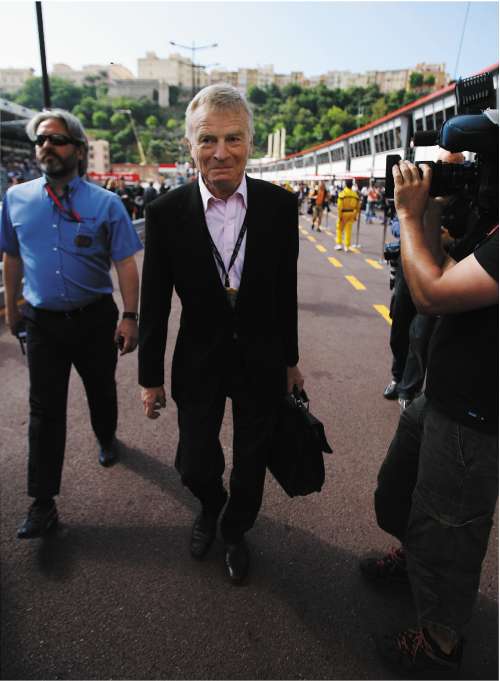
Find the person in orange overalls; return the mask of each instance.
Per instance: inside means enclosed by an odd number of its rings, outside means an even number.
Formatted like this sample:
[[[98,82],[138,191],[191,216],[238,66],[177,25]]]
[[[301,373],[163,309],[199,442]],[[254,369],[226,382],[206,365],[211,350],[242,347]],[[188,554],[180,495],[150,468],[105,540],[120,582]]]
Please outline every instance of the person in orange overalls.
[[[349,251],[351,240],[351,234],[353,222],[357,219],[360,209],[360,199],[356,191],[352,190],[353,182],[351,179],[346,179],[344,189],[339,193],[337,206],[338,216],[336,230],[336,243],[335,250],[342,250],[342,242],[345,253]]]

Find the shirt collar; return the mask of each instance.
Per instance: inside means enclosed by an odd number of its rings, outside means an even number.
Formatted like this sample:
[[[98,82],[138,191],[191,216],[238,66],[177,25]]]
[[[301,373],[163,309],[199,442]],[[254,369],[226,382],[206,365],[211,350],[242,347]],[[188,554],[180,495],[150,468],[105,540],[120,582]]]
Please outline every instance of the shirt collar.
[[[68,193],[72,194],[78,187],[83,180],[83,178],[79,175],[78,175],[70,181],[66,186]],[[47,174],[44,174],[45,184],[48,184]]]
[[[216,198],[208,189],[205,184],[202,177],[201,172],[198,175],[198,182],[204,209],[205,214],[208,208],[209,200],[212,199],[215,201],[222,200]],[[246,176],[244,173],[241,183],[235,191],[232,196],[239,194],[242,198],[245,209],[247,209],[247,187]]]

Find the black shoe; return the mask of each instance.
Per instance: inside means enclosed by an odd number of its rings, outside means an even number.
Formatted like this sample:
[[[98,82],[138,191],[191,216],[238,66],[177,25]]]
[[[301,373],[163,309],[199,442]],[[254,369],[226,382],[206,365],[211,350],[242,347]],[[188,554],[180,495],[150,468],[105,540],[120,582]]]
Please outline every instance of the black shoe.
[[[98,459],[101,466],[107,467],[111,466],[118,461],[118,456],[117,443],[115,439],[111,445],[106,447],[101,445]]]
[[[397,382],[393,379],[392,379],[385,389],[383,395],[386,399],[390,400],[394,400],[398,398],[398,386]]]
[[[28,539],[40,537],[46,534],[51,529],[56,527],[58,522],[58,514],[55,502],[53,500],[48,503],[35,500],[29,509],[28,514],[23,524],[17,531],[17,537],[21,539]]]
[[[226,544],[225,561],[226,573],[231,583],[235,585],[239,585],[243,584],[247,577],[249,569],[250,557],[248,548],[244,539],[242,539],[238,544]]]
[[[405,584],[409,584],[409,581],[406,564],[406,558],[403,549],[399,548],[392,548],[387,555],[377,558],[370,557],[362,559],[359,564],[360,569],[364,577],[373,582],[390,584],[398,583]]]
[[[442,678],[458,679],[459,670],[463,652],[463,640],[461,640],[451,654],[446,655],[430,637],[425,630],[408,630],[388,635],[375,634],[374,638],[379,653],[390,667],[397,673],[399,678],[437,679]]]
[[[200,560],[204,557],[210,548],[216,536],[218,514],[207,510],[202,510],[195,520],[192,529],[190,551],[193,558]]]

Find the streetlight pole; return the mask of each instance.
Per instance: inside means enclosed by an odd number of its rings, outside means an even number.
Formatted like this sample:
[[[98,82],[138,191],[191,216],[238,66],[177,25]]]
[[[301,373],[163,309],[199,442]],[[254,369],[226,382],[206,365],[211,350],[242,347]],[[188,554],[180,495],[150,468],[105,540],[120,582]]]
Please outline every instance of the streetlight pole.
[[[170,44],[176,47],[189,50],[191,51],[191,63],[192,85],[192,96],[196,95],[195,75],[195,71],[196,67],[195,62],[195,51],[199,50],[218,47],[218,43],[214,43],[209,45],[196,46],[194,40],[191,46],[182,45],[177,43],[173,41],[169,41]]]
[[[37,20],[40,52],[43,87],[43,95],[44,109],[51,109],[51,100],[49,79],[47,70],[45,46],[43,23],[42,9],[40,0],[35,2]]]
[[[135,124],[132,113],[131,109],[117,109],[117,112],[120,113],[129,114],[132,128],[136,141],[139,153],[140,159],[140,165],[146,165],[147,163],[146,157],[144,151],[142,144],[138,136]]]

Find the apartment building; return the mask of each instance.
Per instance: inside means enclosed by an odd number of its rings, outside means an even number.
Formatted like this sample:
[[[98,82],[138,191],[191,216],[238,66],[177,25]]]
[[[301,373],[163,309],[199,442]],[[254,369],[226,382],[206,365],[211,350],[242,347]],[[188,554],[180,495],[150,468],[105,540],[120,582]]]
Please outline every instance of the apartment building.
[[[110,153],[109,142],[105,140],[89,140],[88,165],[88,173],[108,173],[110,169]]]
[[[135,79],[134,74],[127,68],[120,64],[96,65],[85,65],[81,70],[77,70],[64,63],[58,63],[53,66],[51,75],[68,80],[79,86],[83,85],[88,77],[101,77],[106,83],[110,83],[115,80],[128,79]]]
[[[10,93],[14,93],[21,89],[26,81],[34,76],[34,68],[4,68],[0,70],[0,92]]]

